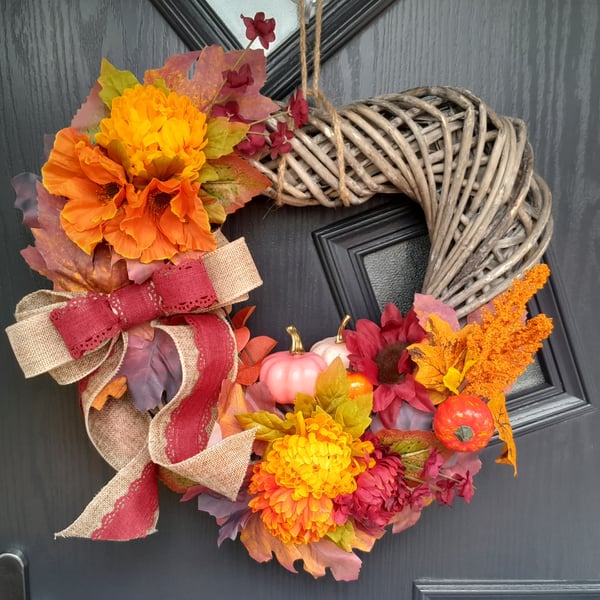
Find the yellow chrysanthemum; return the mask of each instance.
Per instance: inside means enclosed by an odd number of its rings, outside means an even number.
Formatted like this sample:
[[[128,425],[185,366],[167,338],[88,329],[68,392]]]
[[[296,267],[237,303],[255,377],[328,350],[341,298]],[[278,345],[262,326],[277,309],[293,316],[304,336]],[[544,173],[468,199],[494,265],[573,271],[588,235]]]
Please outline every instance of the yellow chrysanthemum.
[[[100,132],[95,135],[96,143],[119,156],[120,161],[126,168],[130,181],[143,184],[155,177],[161,181],[174,177],[194,181],[206,160],[204,149],[207,143],[206,134],[207,130],[206,115],[197,109],[188,97],[172,91],[168,93],[152,85],[138,85],[126,90],[112,101],[111,116],[100,121]]]
[[[276,439],[261,462],[255,466],[249,489],[251,494],[257,494],[248,504],[255,513],[260,511],[263,523],[270,532],[286,543],[310,543],[318,540],[335,528],[333,499],[340,495],[353,493],[356,489],[356,477],[368,467],[368,455],[373,449],[372,443],[354,439],[335,420],[324,412],[305,419],[298,413],[298,426],[295,434]]]

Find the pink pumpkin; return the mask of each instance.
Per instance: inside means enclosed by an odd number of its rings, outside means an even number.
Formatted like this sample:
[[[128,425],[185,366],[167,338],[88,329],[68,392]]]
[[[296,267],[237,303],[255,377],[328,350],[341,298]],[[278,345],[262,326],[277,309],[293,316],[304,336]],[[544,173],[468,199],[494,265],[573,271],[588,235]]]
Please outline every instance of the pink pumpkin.
[[[259,380],[265,383],[276,401],[281,404],[293,404],[297,393],[302,393],[314,396],[317,376],[328,367],[325,361],[321,356],[312,352],[305,352],[298,333],[295,327],[289,326],[286,330],[292,338],[292,346],[290,350],[275,353],[269,356],[264,360],[260,371]]]

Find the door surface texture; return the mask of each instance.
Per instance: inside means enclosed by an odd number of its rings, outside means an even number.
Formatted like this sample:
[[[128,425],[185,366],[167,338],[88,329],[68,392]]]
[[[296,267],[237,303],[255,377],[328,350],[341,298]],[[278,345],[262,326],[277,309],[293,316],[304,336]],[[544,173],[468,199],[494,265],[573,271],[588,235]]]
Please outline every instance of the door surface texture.
[[[161,491],[158,532],[143,540],[121,543],[54,538],[54,533],[69,525],[113,474],[86,438],[75,386],[59,386],[47,375],[24,380],[5,335],[0,335],[0,555],[13,550],[27,561],[28,596],[33,600],[189,600],[205,598],[391,600],[442,598],[600,598],[599,440],[600,328],[597,312],[600,299],[600,2],[587,0],[396,0],[322,64],[321,88],[335,105],[424,85],[450,85],[471,90],[498,113],[522,118],[527,124],[537,172],[548,182],[553,194],[554,234],[548,255],[564,341],[548,350],[559,365],[555,378],[577,382],[573,394],[586,410],[558,410],[543,427],[527,426],[518,432],[519,474],[515,479],[509,467],[494,464],[500,446],[485,449],[472,502],[429,507],[415,526],[398,535],[386,535],[364,559],[359,581],[341,584],[329,576],[316,580],[301,570],[294,576],[276,563],[257,564],[238,541],[217,545],[218,529],[212,518],[164,487]],[[0,0],[0,310],[2,329],[12,323],[15,304],[25,295],[50,284],[27,267],[19,252],[32,241],[15,207],[10,178],[23,171],[38,172],[44,161],[44,135],[66,127],[96,79],[102,56],[139,76],[172,54],[187,51],[183,39],[151,0]],[[393,211],[408,199],[384,196],[352,209],[275,207],[271,200],[258,197],[230,218],[224,231],[230,240],[244,235],[265,284],[249,298],[258,307],[250,322],[253,333],[274,336],[285,348],[285,327],[293,322],[302,333],[306,345],[335,333],[340,316],[339,290],[323,250],[348,219],[376,210]],[[397,268],[407,292],[394,289],[397,276],[389,277],[389,253],[371,257],[365,265],[375,304],[418,291],[420,266],[428,254],[421,215],[399,211],[414,224],[415,244]],[[15,598],[7,587],[22,576],[3,576],[0,568],[0,598]],[[356,274],[340,266],[343,283],[351,288]],[[570,373],[560,375],[565,362]],[[385,235],[374,228],[370,236]]]

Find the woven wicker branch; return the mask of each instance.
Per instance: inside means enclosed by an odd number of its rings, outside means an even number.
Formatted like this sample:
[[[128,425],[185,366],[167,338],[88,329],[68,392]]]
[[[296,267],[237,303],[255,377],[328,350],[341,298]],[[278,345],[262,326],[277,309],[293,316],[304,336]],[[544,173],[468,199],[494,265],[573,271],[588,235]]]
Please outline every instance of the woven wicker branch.
[[[513,279],[539,261],[549,242],[552,233],[551,194],[546,184],[533,170],[533,153],[527,141],[525,124],[520,120],[497,115],[481,100],[466,90],[443,87],[428,87],[380,97],[353,104],[338,111],[344,138],[346,184],[351,205],[361,205],[375,194],[402,193],[421,205],[431,241],[431,250],[423,290],[453,306],[461,318],[484,304],[509,287]],[[277,171],[279,162],[266,160],[254,164],[274,182],[267,195],[294,206],[322,205],[330,207],[340,206],[338,166],[331,115],[312,110],[309,122],[292,141],[293,151],[288,154],[284,188],[279,196],[277,190]]]

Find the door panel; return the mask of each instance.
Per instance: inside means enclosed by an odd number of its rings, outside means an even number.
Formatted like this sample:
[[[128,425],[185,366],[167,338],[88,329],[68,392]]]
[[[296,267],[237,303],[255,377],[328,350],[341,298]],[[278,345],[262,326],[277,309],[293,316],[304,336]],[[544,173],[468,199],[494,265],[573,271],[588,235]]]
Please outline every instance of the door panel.
[[[217,529],[212,519],[167,490],[161,490],[159,532],[145,540],[126,543],[105,543],[67,539],[53,540],[53,534],[71,522],[112,474],[85,437],[74,385],[63,389],[46,376],[24,381],[4,336],[0,336],[0,362],[3,389],[0,425],[0,552],[19,548],[27,558],[31,599],[180,598],[347,598],[410,599],[415,580],[429,580],[421,593],[434,596],[432,580],[588,580],[600,577],[600,523],[597,518],[599,445],[596,440],[600,419],[595,409],[519,436],[519,479],[507,468],[493,464],[497,447],[483,452],[484,468],[476,479],[477,492],[470,506],[431,507],[415,527],[397,536],[387,535],[365,559],[359,582],[341,585],[328,577],[315,582],[307,574],[291,575],[276,564],[256,565],[238,541],[216,547]],[[554,284],[561,298],[566,333],[581,375],[583,392],[593,407],[598,405],[600,334],[595,308],[600,300],[600,181],[598,177],[600,80],[596,75],[600,56],[600,6],[596,1],[494,0],[399,0],[322,66],[322,86],[330,98],[337,103],[426,84],[450,84],[470,88],[501,113],[521,116],[528,122],[537,168],[554,190],[556,232],[552,245]],[[30,271],[17,252],[30,242],[13,204],[10,177],[22,171],[38,171],[43,161],[42,136],[66,125],[96,79],[101,57],[138,74],[185,47],[149,0],[48,0],[44,2],[5,0],[0,25],[1,135],[0,188],[0,316],[4,327],[12,322],[14,306],[22,296],[48,284]],[[340,312],[313,238],[314,231],[393,200],[382,199],[354,209],[274,208],[268,200],[257,199],[232,217],[226,229],[231,239],[244,234],[265,282],[250,298],[258,307],[249,324],[254,333],[275,336],[285,344],[285,326],[294,321],[308,344],[335,332]]]

